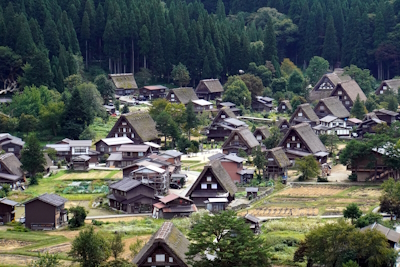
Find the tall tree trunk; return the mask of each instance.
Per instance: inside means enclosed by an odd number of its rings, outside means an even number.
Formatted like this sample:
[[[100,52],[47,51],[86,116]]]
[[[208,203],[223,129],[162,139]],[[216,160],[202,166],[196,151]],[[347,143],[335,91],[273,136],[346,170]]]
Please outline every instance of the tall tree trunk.
[[[86,39],[85,43],[86,49],[85,48],[86,52],[86,57],[85,64],[87,70],[88,68],[88,42]]]
[[[109,70],[112,74],[112,61],[110,56],[109,59]]]
[[[147,56],[144,56],[144,66],[145,70],[147,67],[146,64],[147,66],[146,57]]]
[[[167,136],[165,134],[164,138],[165,136],[164,143],[166,149],[167,143]]]
[[[132,47],[132,73],[135,73],[135,46],[133,42],[133,38],[131,39]]]

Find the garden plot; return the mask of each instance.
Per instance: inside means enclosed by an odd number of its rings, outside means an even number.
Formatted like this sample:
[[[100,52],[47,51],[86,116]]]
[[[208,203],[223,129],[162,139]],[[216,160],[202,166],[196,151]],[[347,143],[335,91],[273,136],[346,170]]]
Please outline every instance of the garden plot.
[[[14,240],[0,239],[0,252],[9,251],[24,247],[29,245],[33,244],[32,242],[28,242],[24,241]]]
[[[296,216],[294,217],[309,216],[317,216],[319,211],[318,208],[300,208],[290,207],[292,208],[286,207],[285,208],[279,207],[262,207],[264,208],[260,208],[252,209],[252,210],[248,212],[257,217],[289,217]],[[245,215],[246,213],[245,212],[240,215]]]
[[[105,171],[91,170],[93,171],[85,172],[64,172],[56,178],[55,180],[63,180],[61,181],[70,180],[88,180],[107,179],[113,179],[113,180],[122,178],[122,171],[115,170],[113,171]]]
[[[359,197],[366,198],[379,198],[381,195],[382,190],[379,188],[361,188],[356,190],[355,190],[348,193],[347,196],[352,197],[356,197],[361,198]]]
[[[71,249],[71,243],[63,243],[65,244],[61,244],[53,246],[43,248],[39,249],[31,250],[31,252],[37,252],[42,254],[45,253],[53,254],[60,253],[68,253]]]
[[[326,186],[324,187],[318,186],[312,187],[314,186],[306,186],[304,187],[295,187],[284,190],[277,194],[278,195],[296,197],[315,197],[328,196],[332,196],[337,194],[345,190],[347,188],[343,187],[338,187]]]

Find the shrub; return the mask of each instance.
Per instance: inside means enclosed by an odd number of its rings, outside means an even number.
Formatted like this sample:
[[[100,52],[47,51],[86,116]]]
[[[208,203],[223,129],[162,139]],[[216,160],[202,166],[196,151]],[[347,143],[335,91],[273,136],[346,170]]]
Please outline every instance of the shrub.
[[[71,229],[76,228],[77,228],[84,225],[84,222],[87,215],[87,211],[82,207],[80,206],[76,206],[78,207],[73,207],[68,210],[68,212],[73,214],[73,218],[71,218],[68,222],[68,224]]]
[[[351,181],[357,181],[357,174],[356,173],[352,173],[352,174],[348,176],[348,179]]]
[[[328,179],[327,178],[318,176],[317,178],[317,182],[328,182]]]

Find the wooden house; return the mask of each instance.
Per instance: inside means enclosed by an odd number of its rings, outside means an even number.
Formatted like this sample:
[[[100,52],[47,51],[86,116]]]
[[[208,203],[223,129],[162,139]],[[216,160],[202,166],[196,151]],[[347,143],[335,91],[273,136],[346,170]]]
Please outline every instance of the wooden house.
[[[314,87],[312,91],[311,91],[309,95],[309,99],[311,102],[313,101],[322,99],[330,96],[333,90],[336,86],[339,83],[349,81],[351,80],[351,77],[347,75],[343,75],[343,70],[341,69],[335,69],[333,73],[329,73],[322,76],[321,78]]]
[[[288,113],[292,112],[292,107],[289,100],[282,100],[279,104],[278,108],[277,109],[278,112],[281,113]]]
[[[248,213],[243,217],[245,221],[245,222],[249,224],[250,225],[250,229],[256,234],[258,234],[262,231],[261,230],[260,224],[261,220],[254,216]]]
[[[155,195],[155,189],[148,185],[129,178],[125,178],[109,185],[109,190],[110,194],[106,197],[109,199],[109,206],[113,209],[127,213],[150,213],[152,210],[152,205],[157,202]]]
[[[0,226],[13,221],[14,219],[15,221],[15,208],[19,203],[8,199],[6,198],[2,198],[4,199],[0,199]]]
[[[20,158],[22,149],[23,149],[25,142],[21,139],[17,137],[11,135],[7,133],[2,133],[4,134],[0,134],[0,151],[3,150],[7,153],[13,153],[16,157]]]
[[[203,99],[198,99],[200,100],[194,100],[192,101],[194,108],[194,112],[197,113],[202,113],[206,111],[212,111],[213,109],[213,103],[210,102]]]
[[[21,168],[22,165],[18,158],[13,154],[11,153],[8,153],[0,155],[0,184],[6,184],[10,185],[13,189],[18,189],[25,180],[24,172]]]
[[[290,127],[291,126],[289,122],[286,118],[280,118],[275,122],[275,126],[283,133],[286,133],[287,131]]]
[[[273,108],[273,101],[274,99],[269,97],[255,96],[256,97],[252,97],[252,101],[251,106],[253,110],[253,111],[260,112],[270,112]]]
[[[121,96],[130,95],[134,94],[138,87],[134,77],[133,73],[126,73],[122,74],[109,74],[109,79],[111,79],[115,86],[115,94]]]
[[[246,127],[239,127],[241,128],[234,129],[226,140],[222,146],[222,149],[224,154],[228,154],[233,153],[238,154],[240,149],[241,149],[249,155],[251,155],[253,151],[256,147],[260,145],[260,144],[254,136],[252,132]]]
[[[248,198],[252,198],[253,199],[257,197],[258,196],[259,188],[257,187],[246,187],[245,189],[246,193],[246,197]]]
[[[284,149],[281,147],[275,147],[277,148],[270,149],[266,151],[266,159],[268,163],[267,165],[266,163],[265,174],[266,178],[271,179],[276,179],[280,177],[284,179],[286,179],[288,175],[288,169],[292,164],[286,154]]]
[[[384,109],[378,109],[373,111],[378,119],[379,119],[385,122],[389,126],[393,123],[399,120],[399,113]]]
[[[89,169],[89,163],[91,158],[90,156],[82,155],[78,155],[80,156],[76,156],[72,157],[71,161],[72,165],[72,169],[76,171],[88,171]]]
[[[356,130],[357,132],[357,136],[361,138],[367,133],[371,134],[375,134],[376,132],[376,128],[378,125],[382,125],[387,123],[383,121],[378,118],[374,112],[370,112],[372,113],[369,113],[364,116],[364,120],[359,124]]]
[[[261,143],[266,139],[270,137],[271,134],[268,127],[267,126],[263,126],[261,127],[257,127],[253,134],[258,142]]]
[[[316,106],[315,105],[314,111],[316,114],[320,119],[327,116],[327,115],[331,115],[343,120],[348,118],[349,116],[350,118],[350,113],[343,105],[339,98],[335,97],[330,97],[322,99],[321,99]]]
[[[314,155],[314,156],[321,164],[326,163],[328,154],[327,150],[319,138],[314,132],[311,127],[308,123],[302,123],[291,127],[280,142],[279,146],[284,148],[287,156],[292,162],[297,158],[299,158],[310,155]]]
[[[217,79],[204,79],[206,80],[201,80],[197,87],[196,88],[195,92],[199,99],[212,100],[222,97],[224,90],[219,80]]]
[[[306,103],[307,104],[303,104],[299,105],[292,115],[289,121],[290,124],[293,125],[306,122],[312,126],[314,126],[320,123],[318,117],[312,108],[310,104]]]
[[[145,86],[141,88],[140,87],[139,93],[140,91],[140,96],[146,100],[151,100],[159,98],[164,98],[166,95],[167,87],[160,85],[154,85],[150,86]]]
[[[189,250],[190,241],[174,226],[172,222],[164,222],[160,229],[155,233],[134,258],[133,262],[138,267],[161,266],[190,267],[187,261],[186,254]]]
[[[358,125],[362,123],[362,121],[356,118],[349,118],[347,121],[347,126],[350,127],[355,128],[353,127],[358,127]]]
[[[339,98],[345,108],[349,111],[351,110],[357,97],[358,94],[360,98],[360,100],[366,102],[367,98],[356,81],[352,80],[346,82],[338,83],[333,91],[332,90],[331,96],[334,96]]]
[[[132,165],[135,160],[149,156],[152,152],[151,147],[147,145],[138,145],[124,144],[119,147],[118,152],[111,153],[110,155],[107,159],[107,166],[109,167],[113,167],[122,168],[127,166]]]
[[[193,212],[197,212],[197,208],[191,199],[173,194],[167,196],[159,199],[160,202],[153,204],[153,217],[157,218],[170,219],[177,217],[186,217],[190,216]]]
[[[131,172],[143,167],[149,166],[153,166],[161,169],[166,170],[171,174],[175,168],[170,162],[167,162],[167,159],[157,156],[159,155],[152,154],[151,156],[155,155],[157,157],[150,157],[150,156],[136,160],[130,165],[127,166],[122,168],[124,178],[130,178],[132,177]]]
[[[231,154],[227,155],[222,153],[221,152],[208,158],[211,161],[215,160],[219,160],[224,168],[228,173],[231,179],[234,183],[250,183],[253,178],[254,173],[254,169],[248,170],[243,166],[244,163],[246,159],[239,157],[235,154]]]
[[[153,165],[147,165],[139,168],[130,172],[129,178],[136,180],[144,184],[148,185],[156,191],[156,195],[160,196],[168,194],[169,190],[170,180],[170,174],[168,169],[164,169],[157,167]]]
[[[326,134],[335,134],[340,137],[349,137],[351,128],[347,126],[347,120],[342,119],[332,115],[328,115],[320,119],[320,124],[316,126],[313,127],[313,129],[317,135]]]
[[[225,108],[229,109],[236,115],[234,116],[239,116],[241,114],[241,110],[240,109],[236,107],[236,104],[229,102],[219,102],[217,105],[217,109],[219,110]]]
[[[225,209],[230,202],[235,199],[235,193],[237,192],[237,188],[228,173],[223,167],[220,161],[214,160],[205,165],[203,170],[197,179],[193,184],[186,194],[186,197],[189,197],[194,203],[198,207],[204,207],[213,212],[217,212]]]
[[[66,138],[56,144],[47,144],[45,148],[51,148],[56,150],[56,156],[58,161],[64,160],[69,163],[73,162],[73,159],[76,159],[79,161],[83,159],[77,159],[83,155],[85,159],[88,163],[96,163],[100,161],[100,155],[101,153],[91,149],[92,144],[92,140],[71,140]],[[87,157],[89,157],[89,160],[86,160]]]
[[[385,236],[391,248],[392,248],[396,249],[398,244],[400,240],[400,233],[392,229],[386,227],[382,225],[375,222],[371,225],[366,226],[360,229],[361,232],[364,232],[370,230],[375,230],[379,232]]]
[[[133,112],[126,114],[122,114],[111,130],[107,136],[107,138],[126,137],[132,140],[134,144],[142,144],[145,142],[152,142],[160,145],[160,140],[158,137],[158,132],[156,129],[156,124],[148,112]]]
[[[132,145],[135,143],[130,138],[126,137],[112,137],[108,138],[104,138],[100,140],[95,143],[96,149],[101,155],[114,153],[119,151],[119,148],[123,145]]]
[[[68,218],[67,211],[65,208],[65,204],[68,200],[58,195],[54,194],[49,194],[45,193],[45,194],[39,196],[24,203],[25,207],[25,227],[34,230],[53,230],[65,225],[68,223]]]
[[[207,138],[210,142],[211,140],[218,141],[223,141],[231,134],[232,130],[236,129],[240,127],[246,127],[247,124],[237,119],[235,114],[228,108],[221,108],[211,124],[207,129]]]
[[[381,82],[380,86],[376,89],[375,94],[378,95],[382,95],[386,92],[390,90],[391,91],[395,94],[398,94],[398,90],[400,86],[400,79],[393,79],[389,80],[385,80]]]
[[[177,88],[169,90],[169,91],[166,97],[167,100],[172,103],[181,103],[185,105],[185,106],[191,101],[197,100],[199,99],[196,94],[192,87],[186,87],[184,88]]]
[[[184,154],[179,151],[175,150],[166,150],[168,151],[163,151],[158,155],[151,155],[151,157],[154,157],[158,159],[163,158],[168,162],[174,167],[172,170],[169,171],[172,173],[180,173],[182,164],[181,160],[181,156]]]

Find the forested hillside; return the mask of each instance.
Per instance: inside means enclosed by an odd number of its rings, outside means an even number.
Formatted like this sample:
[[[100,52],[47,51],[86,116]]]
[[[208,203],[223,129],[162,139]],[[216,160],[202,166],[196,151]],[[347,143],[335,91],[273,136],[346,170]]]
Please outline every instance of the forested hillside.
[[[225,80],[228,75],[237,74],[240,69],[247,70],[250,62],[263,65],[266,60],[271,61],[276,71],[275,76],[280,77],[279,64],[285,58],[289,58],[299,66],[307,65],[312,56],[321,56],[328,60],[332,66],[348,66],[352,63],[360,68],[368,68],[379,79],[390,78],[399,74],[400,28],[398,13],[400,9],[400,1],[356,0],[232,0],[216,1],[212,0],[194,1],[168,0],[164,2],[156,0],[70,0],[19,0],[11,1],[1,0],[0,5],[0,46],[7,46],[14,51],[2,47],[1,54],[5,63],[1,68],[1,80],[9,85],[21,75],[20,85],[47,85],[63,92],[63,79],[77,72],[78,55],[82,56],[86,68],[98,66],[115,73],[138,71],[143,67],[147,68],[157,77],[169,77],[172,67],[180,62],[187,66],[194,83],[202,78],[219,77]]]

